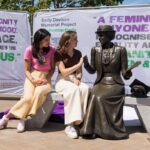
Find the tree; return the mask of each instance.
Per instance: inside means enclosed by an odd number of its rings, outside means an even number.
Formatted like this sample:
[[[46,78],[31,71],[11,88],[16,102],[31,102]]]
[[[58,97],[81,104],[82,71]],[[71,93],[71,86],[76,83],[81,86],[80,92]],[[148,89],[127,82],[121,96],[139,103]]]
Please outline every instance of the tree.
[[[42,9],[47,9],[51,7],[51,6],[55,8],[73,7],[81,7],[98,6],[104,5],[108,6],[121,4],[124,1],[122,0],[0,0],[0,9],[13,10],[25,10],[30,12],[28,13],[32,13],[37,10]]]
[[[58,8],[69,7],[78,7],[76,6],[81,7],[89,7],[89,6],[91,7],[104,5],[109,6],[121,4],[123,4],[121,3],[125,0],[52,0],[51,3],[53,3],[54,8]]]
[[[50,4],[50,1],[48,0],[39,0],[38,3],[35,3],[35,0],[0,0],[0,9],[11,10],[18,10],[25,11],[29,12],[30,16],[29,19],[32,27],[33,20],[32,22],[34,12],[40,9],[44,9],[49,8]]]
[[[122,0],[0,0],[0,9],[11,10],[17,10],[28,11],[30,15],[30,22],[32,27],[32,21],[34,12],[41,9],[48,9],[52,7],[55,8],[60,8],[77,7],[91,7],[104,5],[108,6],[121,4],[124,1]]]
[[[103,5],[110,6],[115,5],[122,4],[123,0],[84,0],[86,1],[83,0],[81,2],[80,0],[80,5],[83,7],[94,6],[98,6]]]

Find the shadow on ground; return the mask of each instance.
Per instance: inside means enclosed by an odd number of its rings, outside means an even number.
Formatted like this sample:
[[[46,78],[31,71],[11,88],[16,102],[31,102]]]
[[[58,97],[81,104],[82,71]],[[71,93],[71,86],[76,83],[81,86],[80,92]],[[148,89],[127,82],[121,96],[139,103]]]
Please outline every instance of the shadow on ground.
[[[42,129],[32,128],[34,129],[28,129],[28,131],[39,131],[44,133],[49,132],[55,132],[64,130],[65,126],[63,123],[51,122],[47,122]]]
[[[146,129],[145,131],[144,127],[140,126],[128,126],[130,127],[126,127],[127,131],[129,134],[138,133],[146,133]]]

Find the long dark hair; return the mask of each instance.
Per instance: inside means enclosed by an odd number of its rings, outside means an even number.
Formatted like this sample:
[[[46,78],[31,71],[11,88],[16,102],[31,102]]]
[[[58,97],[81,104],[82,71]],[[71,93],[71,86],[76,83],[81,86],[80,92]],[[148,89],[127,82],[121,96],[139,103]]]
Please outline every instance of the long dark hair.
[[[33,57],[38,58],[38,56],[40,48],[40,41],[42,41],[45,37],[50,36],[52,35],[45,29],[42,28],[40,29],[35,32],[33,41],[32,46],[32,53]],[[50,47],[46,48],[43,49],[44,53],[48,53],[49,52],[49,48]]]
[[[61,53],[66,53],[67,52],[66,48],[69,46],[70,42],[70,41],[73,37],[74,39],[76,35],[76,31],[67,31],[63,33],[59,41],[59,44],[56,50]]]

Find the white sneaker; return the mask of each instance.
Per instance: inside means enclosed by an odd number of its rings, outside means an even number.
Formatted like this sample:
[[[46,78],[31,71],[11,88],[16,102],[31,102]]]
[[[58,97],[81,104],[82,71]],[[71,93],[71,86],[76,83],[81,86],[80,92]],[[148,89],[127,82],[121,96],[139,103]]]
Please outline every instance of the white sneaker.
[[[79,138],[78,137],[78,135],[76,130],[73,126],[69,125],[65,128],[65,132],[67,136],[73,139]]]
[[[4,116],[2,117],[4,118],[0,119],[0,129],[5,128],[6,128],[7,124],[9,120],[9,119]]]
[[[20,133],[25,131],[25,120],[20,120],[17,126],[17,132]]]

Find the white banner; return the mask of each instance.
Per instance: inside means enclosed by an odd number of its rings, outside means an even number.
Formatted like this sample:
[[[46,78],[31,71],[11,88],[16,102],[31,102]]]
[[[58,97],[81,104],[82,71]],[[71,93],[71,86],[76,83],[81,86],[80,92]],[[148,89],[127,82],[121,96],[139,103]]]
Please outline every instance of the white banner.
[[[29,23],[28,18],[28,13],[24,12],[2,11],[1,9],[0,14],[0,93],[16,94],[21,94],[23,91],[23,85],[25,77],[23,59],[23,54],[26,47],[31,44],[31,36]]]
[[[34,18],[34,32],[40,28],[46,28],[52,35],[52,44],[56,47],[58,43],[60,37],[63,32],[67,30],[73,30],[77,31],[78,35],[78,44],[77,48],[81,51],[83,55],[87,55],[90,61],[90,51],[93,46],[99,45],[99,41],[95,33],[96,30],[99,25],[104,25],[106,24],[113,25],[116,32],[116,36],[114,42],[116,42],[118,45],[125,46],[128,52],[128,65],[131,66],[134,62],[138,60],[142,62],[140,66],[134,69],[133,70],[133,77],[129,81],[125,81],[126,85],[128,85],[136,78],[150,86],[150,26],[150,7],[142,7],[120,7],[96,9],[72,10],[43,11],[35,13]],[[83,82],[93,83],[95,80],[95,75],[89,75],[84,69],[83,76]]]

